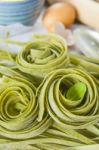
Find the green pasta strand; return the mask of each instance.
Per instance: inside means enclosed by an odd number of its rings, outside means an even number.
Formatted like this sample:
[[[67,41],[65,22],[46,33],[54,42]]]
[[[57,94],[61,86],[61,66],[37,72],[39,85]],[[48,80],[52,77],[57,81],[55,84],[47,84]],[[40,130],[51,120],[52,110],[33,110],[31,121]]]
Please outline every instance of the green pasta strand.
[[[15,61],[16,57],[16,54],[9,52],[5,50],[0,50],[0,65],[7,66],[12,68],[16,67],[16,61],[15,63],[16,59]]]
[[[86,57],[81,57],[78,55],[79,56],[75,55],[70,55],[70,59],[71,63],[72,64],[76,66],[81,66],[89,72],[91,72],[98,73],[99,75],[99,64],[98,66],[99,62],[96,58],[96,62],[95,59],[91,58],[93,59],[89,58],[83,59]]]

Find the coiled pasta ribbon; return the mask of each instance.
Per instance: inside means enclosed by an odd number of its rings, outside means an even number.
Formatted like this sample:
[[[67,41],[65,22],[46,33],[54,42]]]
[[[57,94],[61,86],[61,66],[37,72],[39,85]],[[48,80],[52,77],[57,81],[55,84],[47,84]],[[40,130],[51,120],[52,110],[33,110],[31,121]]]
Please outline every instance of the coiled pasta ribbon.
[[[45,116],[43,120],[40,122],[37,121],[38,109],[38,104],[35,97],[36,89],[32,82],[29,81],[27,77],[25,77],[14,71],[6,67],[0,66],[0,146],[2,147],[3,145],[2,140],[6,141],[7,140],[24,140],[32,138],[39,135],[49,128],[52,122],[50,118],[49,119],[47,114],[43,115]]]
[[[54,121],[58,124],[65,129],[82,129],[87,128],[90,124],[94,124],[98,122],[99,118],[99,105],[98,96],[99,98],[98,90],[99,92],[97,80],[92,76],[84,70],[79,69],[75,68],[69,68],[65,69],[60,69],[48,74],[40,86],[38,90],[37,95],[39,106],[39,112],[38,119],[40,122],[43,118],[43,115],[46,109],[49,114]]]
[[[45,35],[34,35],[34,39],[33,42],[29,43],[26,45],[25,46],[18,55],[17,60],[18,67],[21,71],[34,75],[39,78],[41,78],[45,76],[49,72],[59,68],[63,68],[67,66],[69,62],[69,58],[67,54],[67,46],[64,40],[64,39],[59,36],[52,34],[47,34]]]

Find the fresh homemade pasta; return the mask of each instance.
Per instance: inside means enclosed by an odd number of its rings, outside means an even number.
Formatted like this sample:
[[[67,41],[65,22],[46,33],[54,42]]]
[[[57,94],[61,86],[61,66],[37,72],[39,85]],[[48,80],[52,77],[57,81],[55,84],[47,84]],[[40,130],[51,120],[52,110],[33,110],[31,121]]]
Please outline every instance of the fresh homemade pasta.
[[[0,150],[64,150],[87,150],[94,147],[95,149],[99,149],[99,60],[79,55],[72,55],[67,52],[67,47],[65,42],[61,37],[52,34],[42,35],[39,34],[34,36],[34,40],[31,42],[23,44],[22,49],[18,55],[13,54],[3,50],[0,51],[2,58],[0,55]],[[10,65],[5,62],[4,64],[5,60],[10,62]],[[39,82],[39,77],[41,79]]]

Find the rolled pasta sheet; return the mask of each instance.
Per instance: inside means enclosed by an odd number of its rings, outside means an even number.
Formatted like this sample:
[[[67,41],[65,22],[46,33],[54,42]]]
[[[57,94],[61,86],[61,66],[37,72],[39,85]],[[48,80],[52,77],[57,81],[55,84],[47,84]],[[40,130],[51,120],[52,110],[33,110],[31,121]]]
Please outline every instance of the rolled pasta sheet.
[[[42,121],[44,114],[44,112],[47,111],[51,118],[55,121],[57,127],[57,125],[58,125],[65,129],[83,129],[89,127],[90,124],[94,124],[98,122],[99,118],[99,103],[98,96],[99,98],[98,89],[98,83],[96,79],[91,75],[89,73],[82,69],[83,70],[76,68],[69,68],[65,69],[59,69],[48,74],[45,78],[42,83],[39,87],[37,93],[37,99],[39,104],[39,108],[38,121]]]
[[[18,55],[17,60],[18,67],[21,71],[34,75],[38,78],[42,78],[43,77],[48,73],[54,70],[59,68],[63,68],[67,66],[69,63],[69,58],[67,52],[67,45],[64,39],[57,35],[52,34],[48,34],[42,35],[39,34],[37,35],[38,34],[34,35],[34,39],[33,42],[30,43],[30,42],[26,45],[25,46]]]
[[[49,119],[47,114],[44,115],[44,119],[40,122],[37,121],[38,107],[38,105],[35,97],[36,93],[36,89],[32,82],[31,82],[25,78],[25,77],[10,69],[2,66],[0,66],[0,147],[2,147],[4,143],[10,142],[13,140],[24,140],[29,139],[35,137],[39,135],[48,129],[52,122],[50,118]]]

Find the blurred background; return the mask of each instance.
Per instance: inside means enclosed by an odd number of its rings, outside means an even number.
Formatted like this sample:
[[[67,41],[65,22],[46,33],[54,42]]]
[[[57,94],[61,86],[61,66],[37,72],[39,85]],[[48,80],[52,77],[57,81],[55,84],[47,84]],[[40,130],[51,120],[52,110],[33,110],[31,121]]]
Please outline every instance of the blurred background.
[[[18,40],[25,41],[30,40],[33,33],[49,33],[47,32],[59,34],[61,36],[65,39],[68,45],[70,50],[74,52],[79,52],[76,50],[80,49],[80,52],[83,53],[88,56],[92,56],[97,57],[98,50],[99,44],[99,0],[1,0],[0,3],[0,38],[3,39],[10,37],[9,38],[14,40]],[[5,47],[1,43],[0,48]]]

